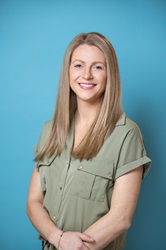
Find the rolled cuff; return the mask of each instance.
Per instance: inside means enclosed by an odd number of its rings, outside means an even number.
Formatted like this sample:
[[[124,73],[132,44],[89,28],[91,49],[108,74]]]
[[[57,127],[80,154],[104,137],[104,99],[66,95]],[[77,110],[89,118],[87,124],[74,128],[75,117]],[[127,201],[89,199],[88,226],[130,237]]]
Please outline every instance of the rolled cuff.
[[[137,160],[124,165],[118,168],[116,172],[115,179],[116,179],[125,174],[141,166],[143,166],[144,167],[143,178],[146,176],[149,171],[151,163],[151,160],[146,156],[143,157]]]

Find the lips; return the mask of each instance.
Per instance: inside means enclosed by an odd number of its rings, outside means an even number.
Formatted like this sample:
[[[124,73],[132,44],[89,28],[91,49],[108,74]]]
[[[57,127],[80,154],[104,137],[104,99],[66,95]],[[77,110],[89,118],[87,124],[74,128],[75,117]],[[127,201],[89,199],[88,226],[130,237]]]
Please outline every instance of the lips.
[[[86,90],[94,88],[96,85],[95,83],[79,83],[79,85],[82,89],[86,89]]]

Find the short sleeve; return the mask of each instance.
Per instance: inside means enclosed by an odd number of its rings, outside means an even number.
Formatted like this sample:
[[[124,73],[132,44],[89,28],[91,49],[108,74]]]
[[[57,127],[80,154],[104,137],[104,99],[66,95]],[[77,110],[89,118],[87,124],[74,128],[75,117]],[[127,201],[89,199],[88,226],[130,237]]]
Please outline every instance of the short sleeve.
[[[38,142],[39,143],[34,146],[34,157],[36,158],[37,156],[40,152],[45,144],[48,137],[48,136],[50,129],[51,121],[47,121],[44,125],[39,138]],[[44,165],[46,165],[45,160],[45,158],[43,161],[35,162],[35,167],[39,168],[41,184],[42,191],[45,191],[46,189],[45,177],[47,173],[46,174],[47,170],[47,167]],[[41,166],[43,167],[40,167]]]
[[[143,165],[144,168],[143,177],[147,174],[150,168],[151,162],[151,160],[147,157],[145,148],[142,135],[137,125],[134,125],[132,129],[129,130],[125,137],[119,154],[119,158],[116,173],[115,175],[115,179],[137,168],[138,167]]]

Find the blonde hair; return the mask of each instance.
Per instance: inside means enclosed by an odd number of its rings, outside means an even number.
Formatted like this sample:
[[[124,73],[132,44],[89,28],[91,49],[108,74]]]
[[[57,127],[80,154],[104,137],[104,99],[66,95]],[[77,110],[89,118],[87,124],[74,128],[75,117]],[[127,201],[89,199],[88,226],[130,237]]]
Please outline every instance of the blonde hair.
[[[73,150],[72,155],[80,160],[85,159],[90,159],[94,157],[98,152],[102,146],[105,139],[111,133],[115,126],[122,113],[121,102],[121,96],[120,77],[119,72],[118,63],[115,51],[112,45],[107,38],[100,34],[95,32],[85,33],[77,35],[72,41],[69,46],[65,54],[64,58],[60,77],[59,88],[54,116],[52,121],[52,125],[50,133],[47,141],[42,150],[36,158],[35,160],[39,160],[43,159],[45,155],[52,156],[56,152],[57,155],[60,155],[65,147],[67,138],[77,107],[76,97],[75,93],[71,90],[69,82],[69,69],[73,52],[78,46],[85,44],[99,48],[103,53],[106,61],[107,75],[107,80],[106,87],[101,104],[100,109],[95,119],[88,132],[82,141],[77,148]]]

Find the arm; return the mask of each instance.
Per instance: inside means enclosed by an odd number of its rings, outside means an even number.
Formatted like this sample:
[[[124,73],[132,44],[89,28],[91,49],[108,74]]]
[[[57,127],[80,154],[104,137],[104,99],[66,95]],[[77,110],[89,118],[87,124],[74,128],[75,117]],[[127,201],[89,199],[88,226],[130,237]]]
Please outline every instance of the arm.
[[[27,203],[27,214],[32,223],[39,233],[46,239],[50,242],[54,241],[54,244],[57,246],[62,231],[55,227],[54,223],[51,221],[47,212],[43,207],[42,202],[43,204],[43,194],[41,190],[40,181],[40,176],[39,171],[36,167],[33,172],[31,180],[30,185]],[[55,238],[54,240],[51,238]]]
[[[92,237],[95,241],[92,243],[85,243],[89,249],[98,250],[102,249],[115,239],[130,227],[132,219],[136,206],[139,195],[141,185],[143,168],[142,166],[120,177],[116,180],[112,197],[111,204],[111,208],[109,212],[104,216],[88,228],[85,233]]]
[[[43,204],[43,195],[40,184],[40,176],[39,169],[35,168],[32,175],[29,191],[27,203],[27,214],[31,221],[34,226],[41,235],[57,248],[58,248],[60,241],[62,233],[63,233],[63,248],[59,248],[65,250],[75,249],[88,250],[87,246],[84,245],[83,241],[86,242],[91,242],[93,241],[89,236],[82,233],[76,232],[68,232],[64,233],[58,228],[55,225],[51,220],[48,213],[47,212],[44,208],[42,204]],[[62,244],[62,239],[61,242]],[[71,246],[70,248],[68,247]],[[82,248],[79,247],[81,246]]]

